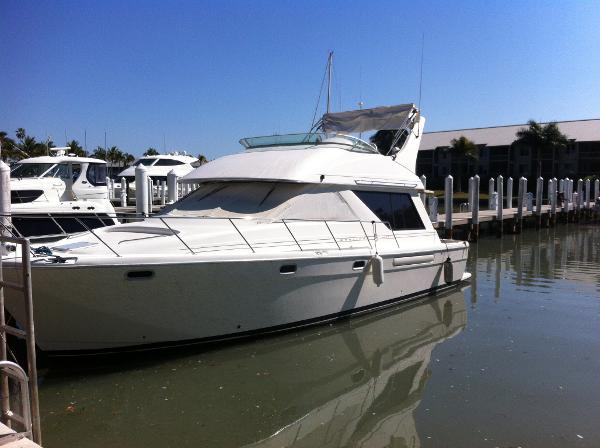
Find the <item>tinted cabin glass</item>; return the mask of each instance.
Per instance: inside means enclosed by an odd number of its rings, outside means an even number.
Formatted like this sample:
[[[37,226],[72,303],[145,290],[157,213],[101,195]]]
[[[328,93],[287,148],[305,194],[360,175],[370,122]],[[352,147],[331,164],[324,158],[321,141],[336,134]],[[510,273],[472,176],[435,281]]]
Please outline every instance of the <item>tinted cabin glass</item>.
[[[24,203],[31,202],[39,198],[43,194],[43,190],[11,190],[11,203],[15,204],[16,203]]]
[[[95,186],[102,186],[106,185],[106,181],[107,171],[106,165],[102,164],[89,164],[87,172],[87,178],[90,183]]]
[[[393,219],[391,204],[390,194],[388,193],[369,191],[355,191],[355,193],[380,220],[385,223],[389,223],[388,227],[392,225]]]
[[[410,195],[406,194],[392,193],[391,198],[394,221],[394,230],[406,230],[423,229],[425,228],[422,222]]]
[[[154,166],[169,166],[180,165],[184,164],[184,162],[176,160],[170,159],[158,159],[158,160]]]
[[[406,193],[394,193],[367,191],[355,191],[356,194],[382,222],[387,223],[391,226],[392,230],[409,230],[424,229],[425,227],[415,207],[410,195]]]

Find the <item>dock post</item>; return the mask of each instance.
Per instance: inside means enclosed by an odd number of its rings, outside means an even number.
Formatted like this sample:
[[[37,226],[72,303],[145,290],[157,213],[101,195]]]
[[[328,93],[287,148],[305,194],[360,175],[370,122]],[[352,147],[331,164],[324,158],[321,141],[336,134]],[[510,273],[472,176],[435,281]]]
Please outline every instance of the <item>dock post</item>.
[[[506,208],[510,210],[511,209],[513,208],[513,179],[514,178],[510,177],[507,179],[507,183],[506,204]]]
[[[167,175],[167,185],[168,199],[168,203],[171,204],[177,201],[177,193],[178,189],[177,180],[177,175],[173,169]]]
[[[105,179],[106,184],[108,192],[108,197],[109,201],[113,198],[114,194],[113,185],[112,185],[110,177],[106,176]]]
[[[585,180],[585,201],[586,217],[588,214],[590,209],[591,193],[591,181],[589,178]]]
[[[420,178],[421,181],[423,185],[423,189],[426,190],[426,187],[427,179],[425,175],[421,175]],[[424,190],[420,195],[421,199],[423,204],[426,205],[427,196]]]
[[[526,184],[527,180],[523,176],[519,180],[518,196],[517,205],[518,210],[517,211],[517,231],[519,234],[522,230],[523,210],[525,196]]]
[[[432,223],[433,224],[437,224],[438,222],[438,198],[434,196],[433,196],[429,198],[429,216]]]
[[[555,193],[556,187],[556,181],[553,179],[549,179],[548,184],[548,205],[549,203],[548,221],[547,219],[548,226],[554,225],[556,209],[556,197]]]
[[[493,210],[493,195],[495,187],[495,181],[493,177],[489,179],[488,186],[488,208],[489,210]]]
[[[147,181],[148,187],[148,210],[150,214],[153,212],[153,201],[154,197],[153,192],[153,181],[151,177],[148,177],[148,183]]]
[[[11,211],[11,201],[10,168],[8,164],[0,160],[0,220],[1,228],[3,229],[1,233],[11,237],[9,230],[11,227],[11,219],[10,215]],[[4,246],[0,252],[0,256],[5,255],[4,250]]]
[[[136,214],[143,216],[148,216],[148,176],[146,167],[141,163],[135,168],[136,202]]]
[[[127,206],[127,188],[128,190],[127,182],[124,176],[121,179],[121,192],[120,196],[121,204],[122,208]]]
[[[526,207],[528,212],[533,212],[533,193],[531,192],[527,192],[526,195]]]
[[[468,181],[468,211],[471,212],[473,208],[473,204],[474,200],[473,195],[473,184],[474,178],[470,177]]]
[[[471,221],[471,241],[477,241],[479,234],[479,207],[480,185],[480,178],[478,175],[474,175],[472,183],[472,196],[473,200],[471,214],[472,212]]]
[[[536,221],[536,225],[537,229],[541,229],[542,219],[542,215],[543,189],[543,178],[539,177],[537,180],[536,190],[535,205]]]
[[[581,220],[582,206],[584,204],[584,200],[583,187],[584,183],[582,179],[580,177],[577,182],[577,199],[578,197],[577,204],[577,221]]]
[[[166,205],[167,195],[167,184],[166,180],[162,180],[161,183],[160,198],[161,196],[161,205],[164,206]]]
[[[453,200],[453,178],[451,175],[447,175],[445,182],[445,211],[444,209],[445,216],[445,230],[446,238],[452,238],[453,232],[452,224]]]
[[[597,178],[594,182],[594,197],[593,199],[595,203],[596,199],[600,196],[600,180],[598,179]]]
[[[503,210],[504,206],[503,193],[503,176],[499,175],[497,178],[497,221],[498,236],[501,237],[503,233]]]

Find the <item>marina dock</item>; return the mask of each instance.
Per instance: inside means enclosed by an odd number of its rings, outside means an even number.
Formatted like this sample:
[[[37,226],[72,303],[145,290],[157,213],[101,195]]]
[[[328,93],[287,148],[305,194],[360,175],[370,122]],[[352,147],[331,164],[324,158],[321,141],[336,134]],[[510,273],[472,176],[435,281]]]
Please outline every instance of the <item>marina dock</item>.
[[[545,191],[543,178],[538,178],[535,187],[536,193],[527,192],[527,180],[523,176],[519,179],[517,197],[513,197],[513,179],[509,177],[504,188],[504,176],[489,179],[488,188],[487,210],[481,210],[480,180],[479,175],[469,178],[469,188],[466,202],[459,204],[458,211],[454,200],[453,179],[451,175],[445,179],[445,187],[443,199],[444,213],[438,213],[438,198],[430,191],[425,190],[422,199],[426,206],[433,225],[440,234],[448,238],[456,238],[475,241],[479,238],[480,227],[493,231],[500,236],[504,233],[519,233],[525,225],[539,228],[552,226],[559,222],[588,222],[597,221],[600,215],[600,180],[591,181],[579,179],[576,184],[570,179],[549,179]],[[426,186],[426,176],[421,176],[422,184]]]

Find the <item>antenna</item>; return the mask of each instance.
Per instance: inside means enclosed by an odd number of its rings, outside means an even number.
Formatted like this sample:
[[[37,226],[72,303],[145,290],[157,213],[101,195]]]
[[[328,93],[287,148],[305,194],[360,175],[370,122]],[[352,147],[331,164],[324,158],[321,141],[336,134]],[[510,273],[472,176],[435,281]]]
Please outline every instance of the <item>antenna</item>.
[[[87,130],[84,130],[84,148],[87,153]]]
[[[329,53],[327,66],[328,78],[327,100],[326,111],[328,114],[330,111],[331,88],[332,78],[332,74],[333,66],[332,68],[333,60],[333,51],[330,51]]]
[[[108,161],[107,144],[107,133],[105,129],[104,134],[104,143],[105,157],[105,161]]]
[[[424,47],[424,31],[422,34],[421,59],[420,64],[419,89],[418,102],[418,108],[420,112],[420,108],[422,92],[422,83],[423,67]]]
[[[166,154],[166,137],[164,132],[163,135],[163,153]]]
[[[65,139],[65,145],[68,145],[67,134],[66,128],[64,131]]]

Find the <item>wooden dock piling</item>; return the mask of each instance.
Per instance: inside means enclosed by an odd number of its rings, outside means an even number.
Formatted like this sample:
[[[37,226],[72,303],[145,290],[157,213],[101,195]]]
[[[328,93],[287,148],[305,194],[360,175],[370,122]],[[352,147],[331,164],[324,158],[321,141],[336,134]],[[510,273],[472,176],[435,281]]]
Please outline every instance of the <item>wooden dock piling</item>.
[[[453,230],[453,223],[452,219],[453,209],[453,178],[450,174],[446,177],[445,188],[445,207],[444,211],[445,215],[445,228],[446,238],[452,238]]]
[[[501,237],[503,233],[503,212],[504,208],[503,191],[503,176],[499,175],[497,178],[497,205],[496,203],[497,215],[496,217],[497,221],[497,232],[499,237]]]
[[[523,214],[523,209],[525,196],[525,192],[527,187],[527,179],[522,176],[519,180],[519,184],[517,206],[517,217],[516,232],[520,234],[522,230]]]

